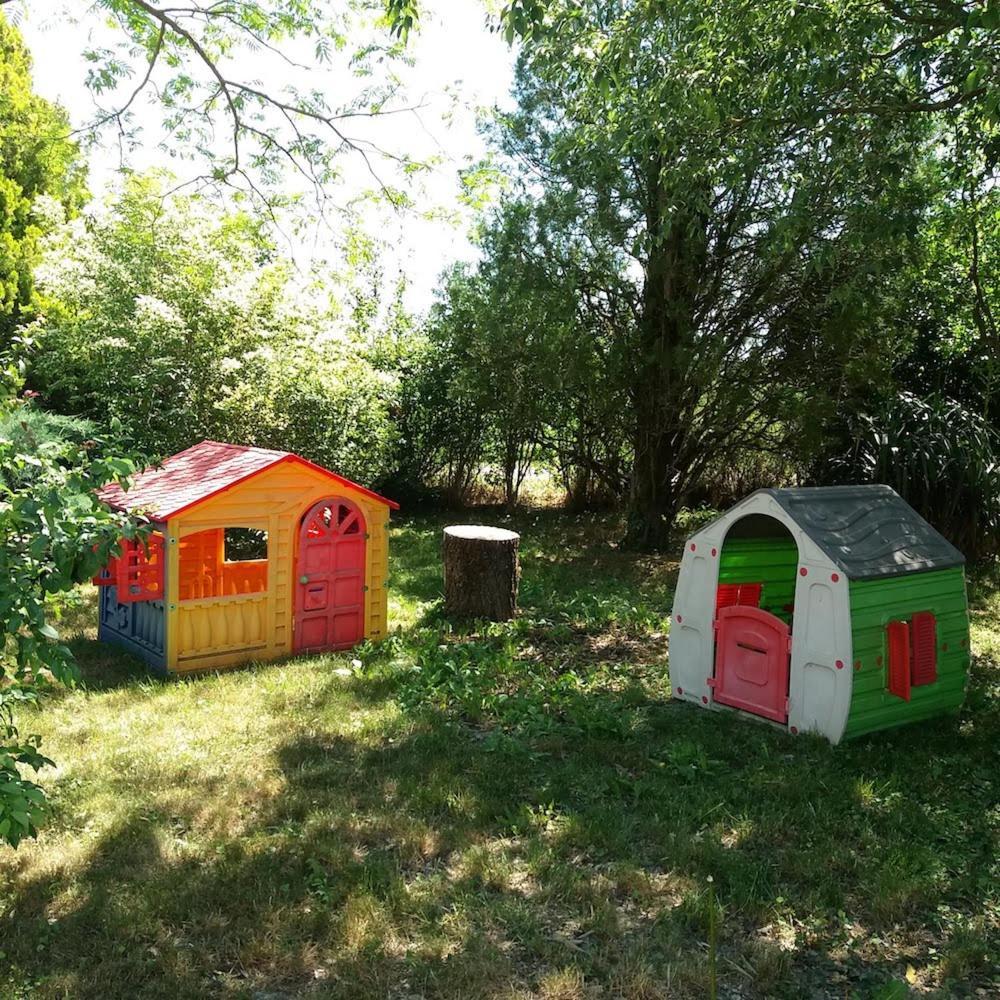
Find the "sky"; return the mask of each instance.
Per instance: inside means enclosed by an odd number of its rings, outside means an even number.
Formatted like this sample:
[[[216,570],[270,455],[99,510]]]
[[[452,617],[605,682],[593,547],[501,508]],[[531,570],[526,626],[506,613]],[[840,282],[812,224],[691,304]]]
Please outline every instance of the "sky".
[[[403,77],[407,104],[420,104],[419,110],[391,116],[369,126],[379,145],[440,161],[412,187],[415,209],[401,213],[384,208],[362,208],[364,228],[385,241],[383,265],[386,280],[394,282],[400,270],[408,277],[407,306],[419,312],[431,304],[441,270],[455,259],[471,259],[476,254],[469,238],[472,213],[459,204],[458,169],[480,160],[488,150],[476,127],[477,112],[495,105],[508,105],[513,73],[513,54],[501,37],[487,30],[483,5],[475,0],[430,0],[424,6],[420,30],[411,37],[407,48],[414,65],[395,69]],[[19,25],[33,58],[35,91],[66,108],[76,129],[95,119],[95,101],[85,82],[89,66],[83,54],[86,47],[110,47],[118,37],[96,17],[84,14],[71,24],[61,0],[31,0]],[[340,93],[359,86],[336,61],[327,70],[291,71],[261,53],[242,53],[239,68],[242,79],[286,79],[291,72],[297,86],[323,88],[325,93]],[[125,156],[130,168],[166,167],[182,177],[195,166],[179,161],[160,148],[159,110],[151,96],[133,106],[142,131],[142,145]],[[336,218],[331,227],[309,224],[294,231],[284,226],[282,240],[299,265],[305,269],[319,257],[334,257]],[[89,153],[90,190],[98,201],[117,180],[123,155],[110,129]],[[344,178],[333,195],[336,202],[347,202],[374,182],[359,158],[344,162]],[[136,87],[134,78],[121,92],[127,95]]]

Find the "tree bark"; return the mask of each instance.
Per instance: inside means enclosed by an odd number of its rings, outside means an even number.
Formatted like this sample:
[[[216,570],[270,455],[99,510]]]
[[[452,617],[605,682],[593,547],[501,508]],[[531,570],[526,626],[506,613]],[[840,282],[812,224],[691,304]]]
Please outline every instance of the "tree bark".
[[[677,258],[684,251],[677,236],[655,244],[650,248],[638,334],[637,362],[633,382],[634,445],[630,497],[624,546],[635,550],[654,551],[666,547],[677,507],[674,428],[676,419],[676,408],[673,398],[686,373],[677,370],[678,350],[686,317],[678,314],[683,305],[677,288],[680,266]]]
[[[632,483],[623,547],[636,551],[661,551],[668,547],[672,525],[677,513],[679,499],[673,481],[672,459],[674,452],[671,436],[649,426],[641,426],[636,433]]]
[[[679,447],[683,422],[681,400],[692,392],[695,301],[706,253],[705,217],[696,212],[673,209],[670,194],[662,183],[660,159],[652,158],[647,172],[646,227],[650,239],[637,334],[636,361],[632,390],[634,417],[634,454],[629,508],[623,546],[638,550],[659,550],[666,547],[681,498],[680,486],[688,470],[683,466]]]
[[[482,618],[495,621],[509,620],[515,614],[520,573],[519,558],[519,535],[514,532],[491,527],[474,525],[457,525],[444,528],[443,547],[445,609],[448,616]]]

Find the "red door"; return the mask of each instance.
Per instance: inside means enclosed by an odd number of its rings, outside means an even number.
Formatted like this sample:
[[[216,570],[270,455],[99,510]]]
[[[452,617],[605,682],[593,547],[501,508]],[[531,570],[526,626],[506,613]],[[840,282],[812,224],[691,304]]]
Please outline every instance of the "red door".
[[[360,510],[347,499],[333,498],[316,504],[303,518],[299,538],[295,607],[294,649],[297,653],[349,648],[364,637],[364,584],[366,535],[364,520]]]
[[[789,626],[775,616],[757,608],[745,606],[732,606],[720,609],[716,619],[716,648],[715,675],[710,682],[716,701],[779,722],[786,722],[791,638]]]

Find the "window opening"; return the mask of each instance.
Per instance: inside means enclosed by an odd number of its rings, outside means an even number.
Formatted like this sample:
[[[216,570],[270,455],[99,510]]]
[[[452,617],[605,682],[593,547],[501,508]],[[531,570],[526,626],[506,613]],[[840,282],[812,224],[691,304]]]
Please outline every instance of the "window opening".
[[[237,525],[200,531],[182,537],[179,549],[179,597],[182,602],[253,594],[265,592],[268,586],[267,531]]]

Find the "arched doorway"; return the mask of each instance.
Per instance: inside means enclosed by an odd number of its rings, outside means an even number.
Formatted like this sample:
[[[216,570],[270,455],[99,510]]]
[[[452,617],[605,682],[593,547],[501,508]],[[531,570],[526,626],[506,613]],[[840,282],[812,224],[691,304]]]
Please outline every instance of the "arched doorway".
[[[799,562],[798,544],[783,523],[768,515],[753,513],[731,524],[721,548],[714,626],[715,634],[714,674],[710,683],[715,701],[781,723],[787,722],[791,641],[797,566]]]
[[[353,502],[343,498],[330,498],[315,504],[302,519],[299,532],[295,608],[294,648],[296,652],[314,652],[350,648],[364,637],[364,581],[366,558],[366,527],[362,512]]]

